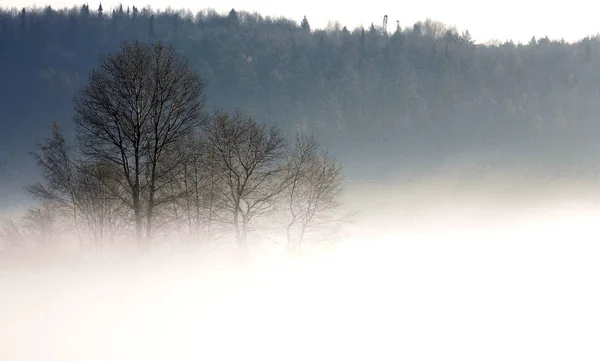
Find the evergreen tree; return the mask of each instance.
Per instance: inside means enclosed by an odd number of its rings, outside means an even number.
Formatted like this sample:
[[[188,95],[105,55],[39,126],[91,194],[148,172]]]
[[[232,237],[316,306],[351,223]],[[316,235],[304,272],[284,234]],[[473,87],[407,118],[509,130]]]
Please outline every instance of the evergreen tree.
[[[306,16],[305,15],[301,23],[301,28],[306,31],[310,31],[311,29],[308,21]]]
[[[25,8],[22,8],[20,18],[20,24],[21,32],[22,34],[26,34],[27,31],[26,12]]]
[[[585,61],[588,62],[591,60],[591,50],[589,42],[586,44],[585,51]]]
[[[149,39],[154,39],[156,35],[155,32],[155,19],[154,15],[151,15],[149,19],[149,29],[148,36],[151,38]]]
[[[419,22],[418,22],[413,25],[413,32],[417,35],[421,35],[422,31],[422,24]]]
[[[473,44],[472,38],[470,33],[469,30],[467,30],[463,33],[462,37],[463,41],[468,44]]]
[[[535,36],[533,36],[529,42],[529,45],[532,46],[536,46],[538,44],[537,40]]]
[[[377,31],[373,23],[372,22],[369,29],[369,33],[372,35],[376,35],[377,33]]]
[[[238,19],[237,13],[233,7],[229,13],[228,18],[228,19],[230,22],[231,23],[236,23]]]
[[[83,4],[81,8],[81,13],[83,16],[84,17],[89,17],[89,5],[87,4]]]

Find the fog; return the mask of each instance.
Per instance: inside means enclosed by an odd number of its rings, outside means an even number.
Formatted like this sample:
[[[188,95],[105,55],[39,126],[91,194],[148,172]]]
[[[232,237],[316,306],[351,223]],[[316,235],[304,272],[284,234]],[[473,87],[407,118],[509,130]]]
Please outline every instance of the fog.
[[[598,349],[593,346],[600,335],[597,326],[600,320],[598,283],[600,274],[597,220],[600,214],[594,183],[572,180],[531,181],[496,175],[475,183],[440,177],[428,180],[349,184],[345,206],[357,211],[353,219],[344,225],[344,240],[332,248],[317,248],[294,258],[260,249],[243,261],[226,254],[151,255],[65,262],[3,263],[0,281],[0,330],[4,360],[194,360],[282,359],[315,360],[350,359],[459,359],[463,360],[598,359]]]
[[[521,40],[481,44],[488,31],[430,20],[441,8],[413,23],[374,13],[364,27],[342,22],[320,29],[317,16],[278,18],[232,9],[221,14],[211,9],[194,14],[178,9],[154,10],[141,4],[112,7],[108,4],[77,5],[63,11],[50,8],[0,9],[0,110],[0,360],[324,360],[449,360],[598,359],[598,254],[600,207],[598,106],[600,35],[566,42],[567,33],[534,38],[545,30],[537,25]]]

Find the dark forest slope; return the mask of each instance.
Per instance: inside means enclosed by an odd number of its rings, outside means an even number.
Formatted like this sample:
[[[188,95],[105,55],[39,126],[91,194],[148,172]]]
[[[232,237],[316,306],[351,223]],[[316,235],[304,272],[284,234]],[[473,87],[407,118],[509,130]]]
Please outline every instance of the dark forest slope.
[[[439,23],[427,21],[410,26],[385,31],[377,26],[349,31],[345,28],[314,30],[289,20],[265,18],[259,15],[233,11],[225,16],[214,13],[154,12],[149,9],[121,8],[102,13],[85,6],[62,11],[49,9],[0,11],[0,20],[0,180],[6,189],[15,189],[11,182],[25,179],[32,162],[23,163],[35,142],[49,133],[51,121],[57,121],[69,130],[73,94],[87,79],[87,72],[95,66],[99,54],[116,50],[121,41],[163,39],[183,53],[206,80],[209,105],[227,108],[241,107],[262,122],[279,123],[288,133],[299,127],[315,131],[341,158],[351,176],[363,170],[403,170],[415,165],[439,164],[454,156],[478,154],[487,162],[543,161],[552,166],[594,164],[600,132],[597,116],[600,105],[600,38],[586,38],[575,44],[534,38],[529,44],[475,45],[469,37]]]

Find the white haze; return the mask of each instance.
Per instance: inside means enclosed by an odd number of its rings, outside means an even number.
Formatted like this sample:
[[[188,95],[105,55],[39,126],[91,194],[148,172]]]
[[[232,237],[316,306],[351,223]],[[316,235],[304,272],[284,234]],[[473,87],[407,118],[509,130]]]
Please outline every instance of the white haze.
[[[285,261],[274,256],[255,257],[243,265],[224,258],[210,261],[200,256],[178,256],[24,268],[4,266],[0,275],[0,347],[4,360],[272,360],[597,360],[600,355],[598,344],[600,337],[600,246],[598,184],[579,182],[512,182],[495,177],[476,184],[456,181],[350,185],[347,205],[361,208],[355,222],[347,225],[346,242],[335,249]]]

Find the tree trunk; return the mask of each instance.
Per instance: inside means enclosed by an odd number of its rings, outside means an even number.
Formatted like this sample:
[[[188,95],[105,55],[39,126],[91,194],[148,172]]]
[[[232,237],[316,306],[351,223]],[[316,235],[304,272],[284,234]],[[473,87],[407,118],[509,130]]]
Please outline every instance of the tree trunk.
[[[241,249],[242,244],[241,241],[242,237],[241,236],[241,232],[239,222],[239,215],[237,209],[234,213],[234,224],[236,235],[236,240],[238,244],[238,245]]]
[[[211,228],[213,220],[213,212],[214,184],[211,178],[211,187],[209,199],[208,212],[206,240],[205,241],[207,247],[211,242]]]
[[[248,242],[247,238],[248,234],[248,219],[246,214],[242,214],[242,226],[241,233],[240,246],[244,255],[248,253]]]
[[[291,233],[291,229],[294,223],[295,222],[291,222],[287,225],[286,229],[287,243],[287,251],[290,252],[293,250],[292,246]]]
[[[151,193],[149,201],[148,209],[146,219],[146,235],[145,240],[146,246],[150,246],[149,245],[152,239],[152,231],[153,209],[153,194]]]
[[[83,258],[84,252],[83,239],[79,228],[79,224],[77,216],[77,209],[75,205],[75,202],[72,197],[73,207],[73,219],[76,232],[79,243],[80,253],[80,257]]]
[[[143,229],[142,219],[141,206],[139,192],[137,189],[134,189],[133,196],[133,201],[134,213],[136,229],[136,243],[139,250],[143,249],[142,235]]]

